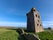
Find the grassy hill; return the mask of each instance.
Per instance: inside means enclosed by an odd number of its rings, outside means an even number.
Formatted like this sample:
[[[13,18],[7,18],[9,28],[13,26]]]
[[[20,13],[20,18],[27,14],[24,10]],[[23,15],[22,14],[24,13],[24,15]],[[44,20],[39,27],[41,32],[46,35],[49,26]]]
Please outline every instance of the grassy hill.
[[[39,38],[42,40],[53,40],[53,31],[49,31],[51,30],[43,32],[38,33]]]
[[[3,28],[1,28],[0,31],[0,40],[18,40],[19,34],[15,31],[17,30],[11,30]]]
[[[21,39],[19,39],[19,34],[15,31],[17,30],[13,30],[5,28],[0,28],[0,40],[19,40],[23,40],[23,36]],[[47,31],[38,33],[37,34],[41,40],[53,40],[53,31]]]

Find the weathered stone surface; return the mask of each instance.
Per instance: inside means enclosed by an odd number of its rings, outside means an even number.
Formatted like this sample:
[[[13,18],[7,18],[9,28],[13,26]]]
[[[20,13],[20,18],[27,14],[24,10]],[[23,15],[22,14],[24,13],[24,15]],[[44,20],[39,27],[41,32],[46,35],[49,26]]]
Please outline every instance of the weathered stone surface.
[[[24,34],[24,30],[19,28],[16,30],[20,35],[23,34]]]
[[[43,32],[44,30],[42,24],[40,15],[38,11],[34,8],[33,7],[29,13],[27,13],[27,31],[35,32],[35,33],[39,32]]]
[[[18,27],[17,31],[20,35],[20,39],[21,38],[24,40],[41,40],[34,34],[32,34],[24,33],[24,30],[19,28]]]
[[[36,35],[32,34],[22,34],[22,36],[24,36],[26,40],[40,40]]]

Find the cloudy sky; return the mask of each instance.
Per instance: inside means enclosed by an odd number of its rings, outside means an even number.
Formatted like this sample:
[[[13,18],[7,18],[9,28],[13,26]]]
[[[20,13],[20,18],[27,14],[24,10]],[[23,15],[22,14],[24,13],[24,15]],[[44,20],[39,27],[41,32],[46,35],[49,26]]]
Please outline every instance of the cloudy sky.
[[[34,7],[38,10],[39,10],[41,17],[42,22],[44,27],[53,27],[53,0],[0,0],[0,26],[17,26],[21,27],[19,26],[26,27],[27,22],[25,21],[27,21],[26,17],[26,13],[29,12],[32,7]]]

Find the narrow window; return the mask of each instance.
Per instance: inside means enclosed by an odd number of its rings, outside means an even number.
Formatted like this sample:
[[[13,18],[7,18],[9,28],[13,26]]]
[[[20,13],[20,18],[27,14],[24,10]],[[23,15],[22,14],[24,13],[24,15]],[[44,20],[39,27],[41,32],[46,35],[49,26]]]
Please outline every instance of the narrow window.
[[[35,11],[35,9],[32,10]]]
[[[36,16],[37,18],[37,13]]]
[[[39,24],[36,25],[39,26]]]

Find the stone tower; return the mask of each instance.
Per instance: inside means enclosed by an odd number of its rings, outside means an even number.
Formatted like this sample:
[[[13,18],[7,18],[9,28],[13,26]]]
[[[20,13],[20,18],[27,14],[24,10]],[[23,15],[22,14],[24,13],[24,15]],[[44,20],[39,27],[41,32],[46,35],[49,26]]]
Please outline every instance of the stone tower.
[[[27,31],[35,32],[35,33],[39,32],[43,32],[44,31],[41,20],[39,12],[34,8],[32,8],[28,14],[27,12]]]

